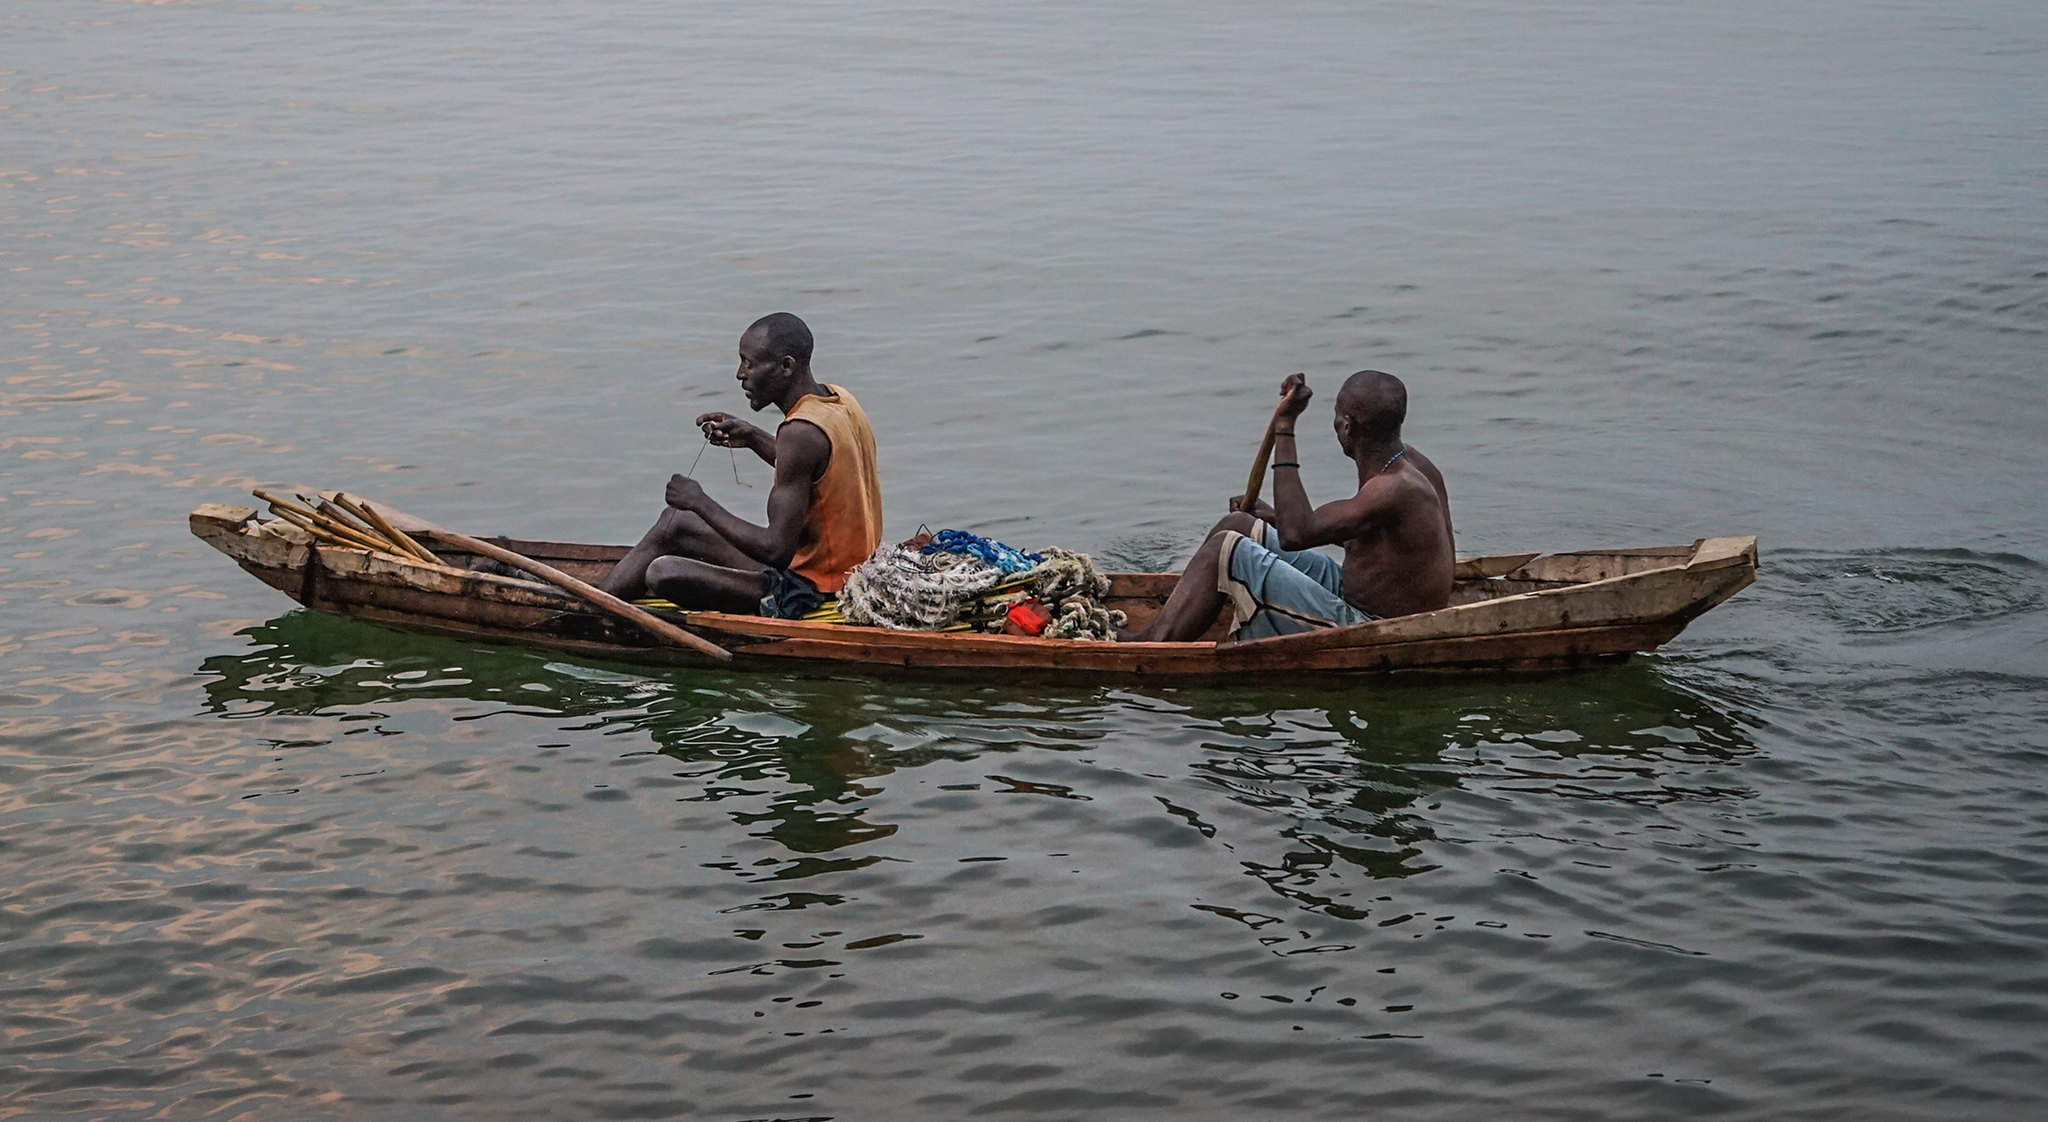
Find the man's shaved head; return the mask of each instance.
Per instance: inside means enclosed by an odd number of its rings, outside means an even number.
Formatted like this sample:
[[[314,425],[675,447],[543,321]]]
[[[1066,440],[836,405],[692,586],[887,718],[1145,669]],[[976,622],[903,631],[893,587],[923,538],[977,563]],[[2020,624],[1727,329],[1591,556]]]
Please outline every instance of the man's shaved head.
[[[1404,384],[1392,374],[1365,369],[1350,376],[1339,391],[1336,404],[1336,414],[1349,420],[1356,438],[1369,445],[1399,441],[1407,407],[1407,394]]]
[[[776,357],[786,356],[792,358],[799,368],[808,369],[814,346],[812,332],[798,316],[785,312],[775,312],[761,318],[748,327],[746,334],[756,336],[762,345]]]

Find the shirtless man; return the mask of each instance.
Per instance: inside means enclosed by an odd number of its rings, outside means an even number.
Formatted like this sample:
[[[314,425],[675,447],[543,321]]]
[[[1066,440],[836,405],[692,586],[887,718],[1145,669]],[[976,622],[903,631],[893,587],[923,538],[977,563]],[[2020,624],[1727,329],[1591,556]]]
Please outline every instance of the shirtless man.
[[[797,618],[840,589],[849,571],[868,558],[881,542],[882,512],[873,432],[859,403],[841,387],[816,382],[810,368],[814,337],[799,317],[776,312],[753,323],[740,339],[737,375],[752,411],[774,405],[786,416],[774,434],[723,412],[704,413],[695,421],[713,445],[748,449],[774,468],[774,482],[767,499],[768,524],[760,527],[731,513],[707,495],[697,481],[679,473],[668,480],[663,513],[637,545],[615,565],[600,587],[628,601],[653,594],[686,608]]]
[[[1249,640],[1426,611],[1447,606],[1453,585],[1454,545],[1447,495],[1441,474],[1424,456],[1401,441],[1407,390],[1396,377],[1377,371],[1362,371],[1348,378],[1338,395],[1334,428],[1341,448],[1357,465],[1358,487],[1353,497],[1312,507],[1300,478],[1294,427],[1312,397],[1303,374],[1290,375],[1279,390],[1285,400],[1274,429],[1274,505],[1260,504],[1256,513],[1237,511],[1239,499],[1195,554],[1160,612],[1145,630],[1120,636],[1128,641],[1187,641],[1205,634],[1227,607],[1232,613],[1232,639]],[[1341,564],[1311,547],[1341,543],[1345,554]]]

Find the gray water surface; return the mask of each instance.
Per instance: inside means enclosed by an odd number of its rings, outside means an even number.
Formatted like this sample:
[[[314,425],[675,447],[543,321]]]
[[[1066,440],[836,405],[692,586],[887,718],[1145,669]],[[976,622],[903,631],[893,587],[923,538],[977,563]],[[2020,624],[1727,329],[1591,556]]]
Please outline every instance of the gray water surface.
[[[35,1],[0,6],[0,1116],[355,1118],[2038,1118],[2048,1107],[2048,453],[2048,9],[2033,3],[1042,4],[1002,11],[842,4]],[[300,612],[186,534],[185,512],[265,487],[346,487],[463,529],[600,542],[632,539],[700,448],[692,416],[742,405],[730,372],[738,331],[777,308],[813,324],[819,374],[852,388],[877,422],[891,534],[929,524],[1087,550],[1117,567],[1177,567],[1241,480],[1281,375],[1310,374],[1316,435],[1343,374],[1377,366],[1410,384],[1410,439],[1446,471],[1464,553],[1762,537],[1763,579],[1659,654],[1584,674],[1225,689],[656,672],[423,638]],[[698,472],[722,501],[757,515],[768,474],[713,451]],[[1339,497],[1347,466],[1329,438],[1302,449],[1312,495]]]

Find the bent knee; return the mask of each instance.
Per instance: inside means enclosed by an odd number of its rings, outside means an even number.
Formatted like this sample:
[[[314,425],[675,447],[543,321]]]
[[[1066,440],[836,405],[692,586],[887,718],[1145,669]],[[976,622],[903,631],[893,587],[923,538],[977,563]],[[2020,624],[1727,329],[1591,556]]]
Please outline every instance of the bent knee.
[[[666,507],[657,522],[658,530],[669,540],[686,540],[696,538],[709,531],[709,525],[702,517],[693,512]]]
[[[646,583],[651,589],[685,579],[689,574],[691,562],[687,559],[673,556],[661,556],[650,562],[646,571]]]
[[[1238,511],[1226,515],[1210,530],[1210,536],[1214,537],[1230,530],[1250,537],[1258,520],[1248,512]]]
[[[702,525],[704,520],[694,512],[665,506],[656,524],[665,528],[675,528]]]

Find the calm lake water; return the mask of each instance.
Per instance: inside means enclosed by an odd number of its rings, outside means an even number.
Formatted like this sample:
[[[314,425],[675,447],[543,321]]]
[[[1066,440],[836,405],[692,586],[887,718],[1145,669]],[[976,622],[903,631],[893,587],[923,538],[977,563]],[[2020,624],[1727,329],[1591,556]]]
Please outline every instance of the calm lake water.
[[[0,9],[0,1118],[1471,1118],[2036,1119],[2048,1112],[2048,362],[2048,8],[2036,2],[1040,4],[1005,10],[819,4],[40,1]],[[1242,478],[1280,376],[1301,369],[1324,394],[1365,365],[1408,379],[1412,438],[1446,471],[1465,553],[1762,537],[1764,577],[1660,654],[1589,673],[1228,690],[656,672],[404,635],[300,612],[187,535],[185,512],[262,486],[341,486],[472,531],[629,541],[700,449],[691,416],[741,404],[731,377],[737,332],[776,308],[811,321],[821,375],[854,389],[878,425],[891,533],[953,525],[1138,567],[1177,567]],[[721,499],[758,513],[767,472],[712,452],[700,472]],[[1346,467],[1330,439],[1303,442],[1311,493],[1336,498]]]

